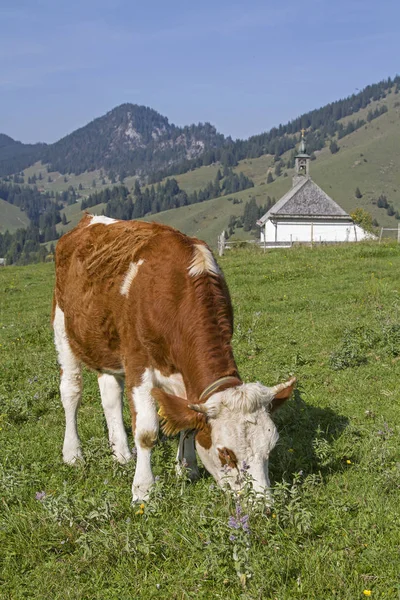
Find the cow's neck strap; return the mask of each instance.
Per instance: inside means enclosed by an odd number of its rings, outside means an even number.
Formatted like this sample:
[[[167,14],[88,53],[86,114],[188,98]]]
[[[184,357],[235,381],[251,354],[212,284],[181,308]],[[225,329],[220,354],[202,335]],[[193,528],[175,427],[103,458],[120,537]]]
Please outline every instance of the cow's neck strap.
[[[199,402],[210,396],[214,393],[221,387],[226,384],[230,383],[238,385],[242,383],[238,377],[231,376],[227,376],[219,379],[214,382],[205,388],[199,398]]]

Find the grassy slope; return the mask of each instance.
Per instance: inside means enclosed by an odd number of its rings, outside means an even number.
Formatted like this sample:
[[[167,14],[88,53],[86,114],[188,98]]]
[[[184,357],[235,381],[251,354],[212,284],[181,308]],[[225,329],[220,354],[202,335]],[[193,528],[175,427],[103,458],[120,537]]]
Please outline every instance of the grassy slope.
[[[231,543],[228,519],[235,506],[205,477],[192,486],[175,480],[174,468],[177,440],[162,441],[152,455],[155,472],[160,478],[154,499],[145,507],[143,516],[130,506],[130,488],[134,465],[116,466],[110,457],[95,375],[85,372],[83,404],[80,414],[80,428],[86,463],[74,469],[61,464],[63,416],[58,393],[58,371],[49,324],[53,265],[0,269],[0,312],[0,430],[2,458],[0,468],[0,597],[6,599],[33,598],[37,600],[149,598],[299,599],[354,600],[370,589],[374,598],[397,598],[400,588],[398,557],[400,524],[398,511],[400,419],[398,393],[400,340],[399,321],[400,249],[396,246],[363,245],[295,249],[277,252],[232,251],[221,260],[232,295],[236,318],[234,350],[244,380],[259,380],[271,385],[295,372],[299,382],[295,397],[275,416],[281,436],[270,462],[271,483],[276,487],[275,505],[270,516],[250,512],[251,535]],[[242,591],[233,559],[235,548],[244,557],[240,568],[253,575]],[[333,371],[329,359],[334,351],[338,362],[357,356],[361,365]],[[47,494],[42,501],[34,499],[36,492]],[[283,482],[294,484],[289,495]]]
[[[59,234],[65,233],[77,225],[83,214],[80,208],[80,202],[78,201],[77,203],[66,207],[63,212],[65,213],[67,220],[66,226],[61,223],[59,223],[56,227]],[[85,212],[97,215],[101,215],[104,208],[105,210],[106,204],[102,203],[93,207],[87,208]]]
[[[20,228],[26,228],[29,224],[29,220],[25,212],[22,211],[17,207],[7,202],[0,198],[0,233],[3,233],[8,230],[11,234],[15,231]]]

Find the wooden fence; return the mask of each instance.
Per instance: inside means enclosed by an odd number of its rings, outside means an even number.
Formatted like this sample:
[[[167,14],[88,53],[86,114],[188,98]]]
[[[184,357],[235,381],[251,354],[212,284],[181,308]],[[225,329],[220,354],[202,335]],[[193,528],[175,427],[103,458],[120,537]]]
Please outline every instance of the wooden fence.
[[[384,231],[397,232],[397,242],[400,243],[400,223],[399,223],[397,228],[389,228],[381,227],[381,229],[379,237],[379,243],[381,243],[381,241]]]

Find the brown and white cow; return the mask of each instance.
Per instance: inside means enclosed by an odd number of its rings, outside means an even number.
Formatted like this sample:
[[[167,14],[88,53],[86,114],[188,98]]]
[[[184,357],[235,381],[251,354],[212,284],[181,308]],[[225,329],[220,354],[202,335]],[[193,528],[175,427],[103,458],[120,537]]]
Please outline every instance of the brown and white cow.
[[[239,471],[244,461],[248,466],[256,490],[268,493],[268,458],[279,437],[270,415],[277,406],[290,396],[296,379],[269,389],[258,383],[242,384],[233,355],[231,343],[233,320],[231,302],[224,278],[207,245],[164,225],[134,221],[118,221],[104,217],[85,215],[76,228],[61,238],[56,249],[56,280],[53,308],[53,323],[61,375],[60,391],[66,419],[63,459],[68,464],[82,457],[77,428],[77,411],[81,397],[81,363],[97,371],[102,403],[108,426],[110,444],[116,459],[123,463],[131,458],[122,416],[122,395],[125,382],[130,405],[137,456],[137,464],[132,488],[133,500],[145,499],[154,480],[151,467],[151,450],[156,441],[159,428],[159,413],[164,421],[163,428],[167,434],[181,433],[179,459],[185,462],[194,477],[197,472],[195,447],[205,467],[219,483],[227,482],[234,488],[240,485]]]

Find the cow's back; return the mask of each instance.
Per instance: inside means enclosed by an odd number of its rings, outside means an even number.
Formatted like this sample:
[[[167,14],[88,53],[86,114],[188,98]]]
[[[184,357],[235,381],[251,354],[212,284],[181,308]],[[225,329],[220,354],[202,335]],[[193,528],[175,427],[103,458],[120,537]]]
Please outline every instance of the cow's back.
[[[56,251],[56,275],[55,302],[64,313],[66,331],[74,354],[90,367],[99,370],[119,370],[123,367],[124,358],[133,351],[136,339],[137,345],[135,351],[140,352],[143,360],[150,360],[153,351],[167,364],[171,362],[165,340],[173,335],[169,329],[183,305],[184,310],[190,310],[193,282],[188,271],[195,245],[202,243],[186,236],[174,229],[160,224],[135,221],[113,221],[97,222],[90,215],[86,215],[75,229],[63,236],[58,243]]]

